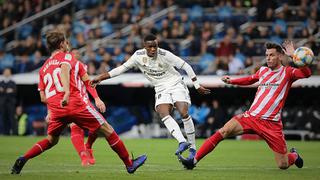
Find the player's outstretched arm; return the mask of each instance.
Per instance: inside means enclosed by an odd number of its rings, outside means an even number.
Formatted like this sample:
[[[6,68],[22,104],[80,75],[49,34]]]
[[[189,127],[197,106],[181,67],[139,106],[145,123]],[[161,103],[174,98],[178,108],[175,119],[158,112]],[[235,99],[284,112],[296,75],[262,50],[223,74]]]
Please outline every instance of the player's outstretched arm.
[[[258,81],[259,79],[259,71],[257,71],[257,73],[253,75],[245,77],[238,78],[234,79],[231,79],[230,76],[224,76],[220,79],[227,84],[240,85],[251,85]]]
[[[230,76],[223,76],[221,79],[224,83],[229,84],[231,84],[231,81]]]
[[[105,72],[107,73],[102,73],[97,76],[93,79],[92,79],[90,83],[92,87],[94,87],[100,83],[102,81],[110,78],[110,76],[109,72]]]
[[[90,82],[92,87],[94,87],[102,81],[119,75],[127,71],[129,68],[126,67],[128,66],[122,65],[118,67],[111,70],[111,71],[104,73],[101,74],[96,77]],[[129,62],[127,60],[127,62],[125,64]]]
[[[183,68],[185,72],[186,72],[188,76],[192,81],[195,88],[198,92],[199,93],[203,95],[208,94],[212,93],[211,92],[211,90],[204,87],[200,85],[200,84],[197,79],[196,75],[193,70],[191,66],[188,63],[184,62],[183,61],[182,70]]]
[[[192,78],[192,79],[194,86],[198,92],[199,93],[203,95],[210,94],[211,92],[211,90],[204,87],[200,85],[198,81],[197,82],[197,77],[196,77]]]
[[[86,72],[81,78],[82,82],[83,81],[86,88],[86,89],[89,93],[94,99],[95,100],[95,104],[101,113],[104,113],[106,111],[106,107],[104,103],[100,98],[95,88],[90,85],[90,79],[88,74]]]

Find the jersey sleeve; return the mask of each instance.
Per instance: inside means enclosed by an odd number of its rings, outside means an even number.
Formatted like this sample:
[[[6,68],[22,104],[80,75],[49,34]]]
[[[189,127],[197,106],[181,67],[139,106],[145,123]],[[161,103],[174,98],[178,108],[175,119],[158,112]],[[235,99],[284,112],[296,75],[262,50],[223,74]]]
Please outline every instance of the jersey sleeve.
[[[86,89],[89,93],[94,99],[98,97],[99,97],[97,92],[95,88],[94,88],[90,85],[90,81],[88,80],[89,81],[85,81],[84,84],[86,88]]]
[[[179,57],[175,55],[169,51],[166,50],[165,53],[165,58],[167,62],[171,65],[177,67],[175,68],[181,69],[186,62],[182,59]]]
[[[136,61],[137,57],[138,58],[135,52],[126,62],[122,64],[126,69],[127,70],[131,69],[131,68],[135,67]]]
[[[259,81],[259,76],[261,69],[261,67],[256,73],[250,76],[248,76],[240,78],[233,79],[229,82],[232,84],[237,85],[250,85],[255,83],[255,82]]]
[[[72,55],[71,53],[61,53],[61,55],[59,57],[60,65],[65,64],[69,65],[70,69],[72,68],[72,61],[76,61],[75,60]]]
[[[87,68],[86,65],[81,62],[78,63],[80,63],[79,66],[79,75],[80,77],[84,76],[87,72]]]
[[[306,78],[310,77],[312,73],[311,74],[311,70],[308,66],[304,66],[306,67],[296,68],[290,67],[290,76],[292,80],[296,80],[304,78]]]

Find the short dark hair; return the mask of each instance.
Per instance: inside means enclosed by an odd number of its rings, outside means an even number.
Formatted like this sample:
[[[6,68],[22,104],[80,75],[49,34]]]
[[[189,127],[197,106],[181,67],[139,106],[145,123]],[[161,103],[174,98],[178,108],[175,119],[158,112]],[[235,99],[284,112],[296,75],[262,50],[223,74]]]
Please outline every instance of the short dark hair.
[[[46,38],[47,46],[50,52],[52,52],[60,48],[60,44],[65,40],[65,36],[64,33],[57,31],[51,31],[46,34]]]
[[[151,41],[153,41],[157,39],[157,37],[153,34],[149,34],[144,37],[144,42]]]
[[[276,43],[268,42],[266,43],[265,44],[265,48],[268,49],[276,49],[276,51],[282,54],[284,54],[282,46]]]

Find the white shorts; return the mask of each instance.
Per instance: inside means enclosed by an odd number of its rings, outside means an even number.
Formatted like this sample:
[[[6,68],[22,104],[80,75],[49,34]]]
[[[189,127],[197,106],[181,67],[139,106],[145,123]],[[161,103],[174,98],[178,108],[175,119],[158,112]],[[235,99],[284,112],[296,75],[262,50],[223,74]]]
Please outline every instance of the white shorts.
[[[190,106],[191,102],[189,94],[189,91],[187,87],[182,80],[181,82],[177,83],[177,84],[155,94],[155,108],[160,104],[170,104],[174,105],[175,102],[187,102]]]

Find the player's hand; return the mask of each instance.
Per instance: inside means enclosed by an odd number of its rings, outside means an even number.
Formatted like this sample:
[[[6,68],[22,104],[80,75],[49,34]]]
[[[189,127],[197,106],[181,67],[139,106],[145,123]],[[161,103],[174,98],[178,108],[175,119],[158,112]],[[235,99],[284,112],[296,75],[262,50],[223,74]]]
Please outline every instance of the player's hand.
[[[91,87],[95,88],[101,81],[99,77],[95,77],[97,78],[92,79],[90,82]]]
[[[200,93],[202,95],[206,95],[211,93],[211,90],[204,87],[200,85],[201,86],[197,89],[198,93]]]
[[[294,53],[295,49],[294,44],[291,40],[284,40],[286,41],[282,44],[284,53],[288,56],[292,57]]]
[[[64,107],[68,105],[69,101],[69,97],[70,93],[69,92],[65,92],[65,93],[61,102],[61,107]]]
[[[106,107],[104,103],[100,98],[96,98],[95,100],[95,104],[101,113],[104,113],[106,111]]]
[[[50,120],[50,113],[48,113],[45,118],[45,120],[48,124]]]
[[[220,79],[227,84],[231,84],[231,81],[230,76],[224,76]]]

